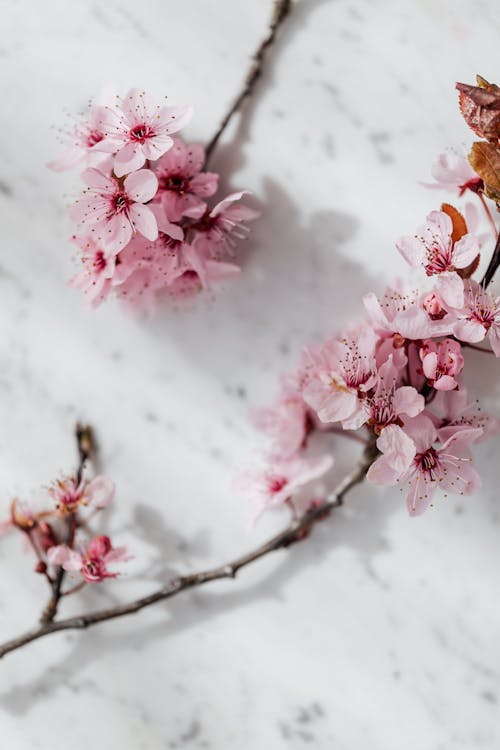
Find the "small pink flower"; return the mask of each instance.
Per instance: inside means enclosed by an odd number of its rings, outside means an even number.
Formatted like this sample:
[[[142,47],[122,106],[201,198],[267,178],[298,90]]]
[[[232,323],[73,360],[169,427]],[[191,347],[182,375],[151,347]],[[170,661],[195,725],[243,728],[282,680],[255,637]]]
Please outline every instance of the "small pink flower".
[[[103,302],[111,289],[111,282],[115,270],[116,260],[115,254],[105,249],[91,237],[73,237],[74,241],[78,244],[81,251],[81,261],[84,268],[71,279],[70,283],[74,288],[82,289],[91,307],[96,307]]]
[[[458,320],[454,326],[453,332],[458,339],[470,343],[476,343],[482,341],[488,333],[489,340],[496,357],[500,357],[500,297],[494,297],[474,280],[469,279],[464,282],[464,301],[463,308],[454,311]]]
[[[195,246],[208,256],[217,257],[224,253],[230,252],[234,244],[234,239],[244,239],[250,231],[245,222],[254,221],[260,213],[246,206],[237,203],[246,192],[242,191],[230,195],[216,205],[212,210],[205,213],[193,227],[196,233],[194,241]]]
[[[456,242],[452,241],[453,224],[450,217],[442,211],[432,211],[427,217],[425,224],[418,228],[415,236],[402,237],[396,245],[398,250],[411,266],[423,266],[428,276],[450,272],[469,266],[479,253],[479,244],[475,236],[467,234]]]
[[[105,108],[106,114],[101,127],[105,137],[105,146],[111,153],[115,153],[114,172],[119,177],[139,169],[143,166],[146,160],[157,160],[173,146],[172,134],[178,131],[190,121],[193,111],[191,106],[170,107],[157,105],[149,94],[138,89],[131,89],[122,101],[118,96],[115,106]]]
[[[156,240],[158,233],[156,218],[151,209],[143,204],[151,200],[156,193],[158,185],[156,176],[149,170],[140,170],[128,175],[123,183],[95,168],[89,168],[82,174],[87,186],[82,198],[78,199],[71,208],[71,217],[84,227],[90,227],[96,234],[97,243],[105,242],[106,246],[118,253],[130,240],[133,234],[138,232],[150,240]]]
[[[161,200],[167,216],[171,222],[178,222],[185,216],[194,219],[200,219],[206,211],[206,204],[203,199],[212,196],[217,190],[219,176],[214,173],[205,173],[201,171],[205,161],[205,152],[203,147],[197,144],[187,145],[179,138],[174,138],[172,146],[167,153],[163,155],[156,165],[155,170],[159,182],[158,196]]]
[[[429,384],[437,390],[447,391],[457,388],[458,384],[455,378],[461,371],[464,365],[464,360],[461,350],[460,344],[456,341],[447,338],[437,344],[434,340],[427,339],[423,341],[420,350],[420,356],[422,363],[423,372]]]
[[[389,425],[401,422],[401,417],[415,417],[425,409],[425,399],[413,386],[398,386],[399,373],[390,356],[388,360],[380,367],[377,373],[377,380],[373,394],[361,402],[366,414],[366,419],[373,428],[376,434],[380,434],[383,429]]]
[[[61,566],[67,571],[80,573],[87,583],[97,583],[109,578],[116,578],[119,573],[109,571],[108,566],[113,563],[128,561],[130,557],[125,547],[112,548],[111,540],[106,536],[97,536],[91,541],[86,549],[82,547],[80,552],[70,548],[66,545],[59,545],[51,547],[47,553],[48,563],[54,566]]]
[[[483,430],[473,428],[463,429],[450,436],[446,441],[437,447],[438,434],[432,420],[422,414],[404,424],[404,432],[399,427],[393,426],[386,428],[377,442],[377,446],[384,454],[381,458],[377,459],[368,472],[368,479],[376,484],[391,485],[398,483],[408,486],[407,505],[410,515],[420,515],[426,510],[435,492],[439,488],[445,491],[467,496],[480,487],[480,479],[472,464],[469,446],[481,436]]]
[[[459,154],[452,152],[444,152],[438,156],[431,169],[431,173],[436,182],[433,184],[426,184],[427,187],[447,190],[456,193],[461,197],[467,189],[477,193],[483,185],[483,181],[472,168],[467,158]]]
[[[96,509],[102,509],[108,506],[113,499],[115,488],[114,483],[110,479],[103,476],[98,476],[90,481],[83,479],[77,484],[75,477],[68,477],[56,481],[48,490],[49,494],[56,503],[58,509],[65,512],[74,512],[81,506],[91,505]]]
[[[103,107],[97,105],[90,108],[87,122],[76,125],[70,137],[72,141],[71,145],[63,152],[59,159],[49,162],[47,166],[52,170],[58,172],[67,170],[72,168],[85,160],[89,161],[90,156],[97,152],[101,151],[105,135],[101,128],[103,117]],[[101,158],[105,158],[101,152]]]
[[[439,392],[432,402],[432,411],[428,415],[435,423],[440,441],[444,442],[452,435],[463,429],[474,428],[482,428],[482,435],[476,440],[479,442],[498,433],[500,429],[500,423],[494,416],[483,411],[477,404],[470,401],[465,387],[461,384],[459,389]]]
[[[255,504],[257,509],[256,516],[258,517],[265,509],[282,505],[296,492],[304,486],[325,474],[333,466],[333,459],[329,454],[312,458],[292,457],[285,460],[278,460],[273,462],[270,467],[261,472],[251,473],[242,478],[240,485],[241,489],[248,493],[251,499]]]
[[[332,422],[341,421],[344,426],[354,429],[362,424],[367,417],[358,396],[360,392],[366,392],[376,383],[375,370],[375,337],[369,327],[364,330],[354,330],[341,339],[334,339],[326,342],[320,350],[310,350],[312,364],[308,382],[303,392],[304,399],[314,410],[322,422]]]
[[[288,458],[299,450],[304,443],[307,433],[308,409],[302,396],[291,386],[285,383],[282,392],[274,405],[270,407],[259,409],[254,415],[254,424],[273,439],[272,454],[273,458]]]
[[[417,340],[442,335],[451,334],[454,321],[450,315],[438,316],[431,316],[427,309],[429,295],[424,295],[417,289],[412,289],[398,279],[393,285],[388,287],[380,299],[373,293],[366,294],[363,299],[365,307],[370,317],[372,324],[379,335],[396,334],[404,339]]]

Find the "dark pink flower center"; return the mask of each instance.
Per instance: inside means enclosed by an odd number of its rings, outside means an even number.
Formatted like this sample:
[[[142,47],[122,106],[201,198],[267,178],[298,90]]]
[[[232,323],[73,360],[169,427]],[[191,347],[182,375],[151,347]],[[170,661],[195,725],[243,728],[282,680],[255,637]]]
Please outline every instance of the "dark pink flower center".
[[[268,490],[270,494],[276,494],[280,492],[288,483],[288,479],[284,477],[274,476],[276,477],[271,477],[268,481]]]
[[[488,331],[495,321],[496,317],[495,310],[490,307],[483,306],[481,305],[477,305],[472,312],[471,319],[476,321],[483,325]]]
[[[131,140],[137,142],[144,143],[145,140],[149,138],[153,135],[153,131],[148,125],[143,123],[144,124],[137,124],[130,130],[129,135]]]
[[[460,186],[460,190],[459,195],[461,197],[467,189],[468,189],[475,193],[479,193],[482,189],[484,184],[482,179],[479,177],[475,178],[472,178]]]
[[[427,263],[425,267],[426,273],[429,276],[442,273],[450,270],[454,270],[454,266],[452,260],[452,246],[450,242],[449,248],[445,249],[439,245],[435,245],[427,248]]]
[[[112,201],[113,211],[115,213],[121,213],[126,211],[130,204],[129,196],[123,191],[119,191],[114,194]]]
[[[88,558],[83,561],[81,571],[84,578],[89,582],[94,582],[99,581],[106,577],[106,569],[102,560]]]
[[[437,477],[435,470],[439,463],[439,460],[435,449],[431,447],[426,452],[415,455],[415,462],[420,471],[426,474],[431,481],[435,481]]]
[[[97,130],[93,130],[88,133],[87,139],[87,145],[89,149],[104,139],[104,134]]]
[[[189,191],[189,179],[181,174],[175,174],[162,177],[159,182],[162,189],[182,193]]]
[[[94,256],[93,262],[93,266],[96,273],[102,273],[106,267],[108,262],[104,253],[102,250],[97,250]]]

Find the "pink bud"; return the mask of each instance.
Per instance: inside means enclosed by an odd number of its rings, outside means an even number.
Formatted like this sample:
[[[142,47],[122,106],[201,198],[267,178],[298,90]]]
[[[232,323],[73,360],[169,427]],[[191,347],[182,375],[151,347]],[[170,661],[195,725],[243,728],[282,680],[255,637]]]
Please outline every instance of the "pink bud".
[[[443,309],[439,300],[434,293],[430,293],[424,298],[423,305],[424,308],[432,320],[438,320],[443,318],[446,314],[446,310]]]

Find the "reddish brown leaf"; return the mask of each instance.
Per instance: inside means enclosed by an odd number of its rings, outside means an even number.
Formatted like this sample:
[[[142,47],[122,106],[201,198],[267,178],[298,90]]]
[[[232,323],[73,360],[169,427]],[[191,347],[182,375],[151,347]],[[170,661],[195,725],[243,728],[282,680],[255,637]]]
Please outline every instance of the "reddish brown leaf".
[[[453,243],[454,243],[461,239],[468,231],[467,225],[465,220],[461,213],[454,206],[444,203],[441,206],[441,210],[449,216],[453,224],[452,239]]]
[[[485,184],[485,192],[487,196],[497,201],[500,199],[500,148],[489,142],[474,142],[469,157],[469,161],[476,172],[483,180]]]
[[[496,142],[500,137],[500,88],[494,84],[491,84],[479,76],[477,76],[478,86],[460,83],[456,83],[456,88],[460,92],[459,99],[460,110],[466,122],[476,134],[490,141]]]

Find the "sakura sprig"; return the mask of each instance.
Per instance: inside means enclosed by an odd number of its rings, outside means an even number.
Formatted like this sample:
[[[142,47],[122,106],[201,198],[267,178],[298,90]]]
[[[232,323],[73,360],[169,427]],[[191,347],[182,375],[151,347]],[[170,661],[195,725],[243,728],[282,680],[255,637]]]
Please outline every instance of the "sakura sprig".
[[[187,144],[176,134],[192,119],[192,106],[161,106],[145,91],[132,89],[122,98],[116,96],[109,103],[90,105],[87,117],[75,127],[70,136],[72,141],[59,160],[49,163],[53,170],[60,171],[82,165],[83,191],[70,208],[70,215],[77,227],[72,239],[77,249],[78,262],[81,267],[70,283],[85,294],[89,306],[96,307],[112,294],[134,311],[152,315],[162,294],[175,298],[190,296],[237,276],[241,270],[235,261],[235,244],[248,234],[248,224],[258,216],[257,212],[243,204],[244,191],[232,193],[210,207],[206,199],[212,199],[218,188],[219,174],[204,170],[206,159],[205,149],[199,144]]]
[[[94,533],[91,529],[91,521],[110,505],[116,492],[112,479],[99,475],[91,479],[84,476],[85,465],[94,450],[91,428],[77,425],[76,433],[80,462],[76,473],[60,477],[53,481],[45,491],[45,501],[40,508],[15,498],[11,501],[9,517],[0,524],[1,532],[11,530],[20,534],[26,543],[25,547],[34,557],[34,571],[46,578],[51,592],[50,600],[42,615],[41,621],[47,623],[53,620],[61,598],[80,590],[87,583],[100,583],[109,578],[116,578],[120,570],[120,564],[131,558],[125,547],[114,547],[109,536]],[[65,575],[67,571],[73,580],[66,586]]]
[[[469,202],[462,211],[447,202],[430,211],[417,228],[395,242],[398,251],[412,269],[412,281],[396,280],[380,295],[368,291],[364,298],[365,316],[324,343],[307,345],[297,369],[285,376],[275,404],[257,413],[255,423],[271,440],[261,468],[246,477],[246,490],[258,513],[285,504],[297,515],[305,497],[313,497],[311,508],[318,504],[318,483],[334,464],[326,434],[340,431],[370,446],[376,446],[378,455],[367,470],[367,481],[380,486],[399,486],[405,495],[408,512],[413,516],[422,514],[439,497],[450,495],[468,496],[480,487],[481,479],[473,464],[471,446],[499,431],[496,418],[484,412],[467,388],[467,354],[473,348],[488,358],[500,356],[500,298],[488,287],[500,261],[499,232],[486,198],[499,202],[500,183],[495,182],[500,172],[491,169],[491,164],[500,164],[500,89],[478,77],[478,88],[459,84],[461,112],[474,131],[487,139],[487,143],[475,144],[468,159],[456,153],[441,154],[431,170],[435,181],[430,187],[454,193],[457,198],[480,198],[493,238],[481,233],[479,214]],[[480,257],[486,246],[494,247],[486,273],[477,280]],[[490,161],[482,163],[478,157],[486,147]]]

